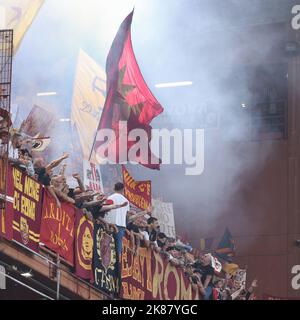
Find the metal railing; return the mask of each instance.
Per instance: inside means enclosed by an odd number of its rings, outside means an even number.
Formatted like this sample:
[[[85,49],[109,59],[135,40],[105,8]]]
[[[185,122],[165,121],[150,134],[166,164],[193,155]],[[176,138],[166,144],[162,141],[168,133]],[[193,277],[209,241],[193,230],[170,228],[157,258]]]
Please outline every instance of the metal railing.
[[[59,259],[59,263],[55,262],[47,257],[41,254],[36,252],[22,244],[14,240],[12,240],[12,242],[23,249],[24,249],[34,255],[44,260],[48,263],[54,266],[59,273],[62,271],[70,275],[77,280],[78,280],[85,285],[99,293],[104,296],[108,299],[113,299],[111,296],[104,292],[100,290],[88,282],[79,277],[75,274],[70,271],[63,268],[62,262],[64,261],[60,256]],[[56,277],[57,281],[57,291],[56,296],[58,300],[60,296],[59,292],[60,290],[60,273],[58,276],[58,272]],[[53,253],[49,250],[47,250],[47,254],[53,255],[53,258],[57,257],[58,259],[57,254]]]
[[[6,195],[6,184],[8,153],[9,135],[9,131],[11,123],[10,117],[11,99],[11,91],[12,69],[13,45],[13,30],[0,30],[0,143],[0,161],[2,162],[1,166],[0,177],[0,193]],[[5,208],[5,200],[0,199],[0,208],[3,209]]]

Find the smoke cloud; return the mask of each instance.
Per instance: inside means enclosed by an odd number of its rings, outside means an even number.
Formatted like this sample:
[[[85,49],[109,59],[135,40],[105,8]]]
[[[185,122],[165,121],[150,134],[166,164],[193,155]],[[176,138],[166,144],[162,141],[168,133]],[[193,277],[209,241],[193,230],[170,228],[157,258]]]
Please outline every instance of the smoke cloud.
[[[112,41],[122,20],[136,6],[132,27],[132,40],[138,63],[147,83],[166,111],[153,122],[153,128],[205,128],[205,153],[204,172],[199,176],[184,176],[185,167],[178,165],[164,165],[158,173],[139,166],[129,166],[129,171],[139,180],[152,178],[154,197],[162,197],[165,201],[174,202],[177,230],[181,233],[191,232],[192,241],[207,236],[218,236],[217,222],[230,215],[230,211],[235,210],[229,223],[233,234],[241,234],[242,225],[251,224],[246,199],[243,195],[248,193],[251,182],[256,180],[272,157],[275,142],[266,141],[258,145],[254,140],[250,142],[247,124],[249,120],[248,110],[253,100],[253,89],[248,70],[240,65],[253,65],[254,61],[263,62],[270,59],[280,40],[277,36],[270,36],[265,44],[259,41],[265,37],[258,29],[256,33],[250,30],[252,26],[288,22],[294,1],[280,0],[249,1],[235,0],[220,1],[212,0],[138,0],[134,1],[126,0],[103,1],[99,0],[53,0],[45,2],[32,26],[27,33],[14,59],[13,84],[13,113],[19,108],[19,117],[24,119],[34,103],[45,105],[57,114],[57,118],[69,118],[74,76],[78,52],[81,47],[103,67]],[[69,124],[62,123],[55,129],[53,158],[69,148],[69,141],[65,138],[69,133]],[[192,81],[194,85],[187,87],[157,89],[154,84],[171,81]],[[51,97],[36,97],[37,92],[56,91],[58,95]],[[273,66],[266,66],[262,76],[273,74]]]

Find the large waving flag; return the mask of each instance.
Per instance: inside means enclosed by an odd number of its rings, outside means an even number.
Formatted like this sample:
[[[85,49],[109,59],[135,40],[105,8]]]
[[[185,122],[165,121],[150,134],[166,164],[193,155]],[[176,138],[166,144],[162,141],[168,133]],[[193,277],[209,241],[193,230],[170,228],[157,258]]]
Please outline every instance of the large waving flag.
[[[40,8],[44,2],[44,0],[0,0],[0,29],[14,29],[14,53],[16,52],[26,32],[29,28],[38,12]]]
[[[72,125],[76,127],[80,142],[82,151],[84,159],[88,160],[97,128],[101,115],[105,100],[106,76],[104,69],[91,58],[87,53],[80,49],[79,53],[75,78],[74,83],[71,116]],[[90,161],[96,164],[96,160],[93,153]]]
[[[216,250],[215,251],[216,254],[219,258],[228,262],[232,262],[232,258],[235,254],[235,244],[232,236],[228,228],[227,227],[222,238]]]
[[[163,111],[162,107],[153,95],[144,80],[138,65],[133,51],[131,39],[131,26],[133,10],[126,18],[121,25],[109,51],[106,63],[107,85],[107,94],[101,118],[99,123],[98,130],[105,129],[112,129],[116,137],[107,143],[107,153],[103,156],[112,161],[116,160],[117,163],[121,163],[123,159],[128,160],[128,150],[136,143],[128,140],[128,134],[123,130],[126,123],[128,133],[134,129],[143,129],[146,134],[147,142],[146,150],[148,151],[147,158],[145,158],[144,153],[136,151],[136,159],[129,159],[152,169],[159,169],[159,161],[150,161],[151,157],[155,158],[151,153],[149,145],[151,138],[151,128],[150,124],[152,120]],[[100,163],[101,161],[101,156],[99,147],[104,145],[104,141],[101,141],[98,134],[96,138],[94,146]],[[126,143],[120,143],[125,138]]]

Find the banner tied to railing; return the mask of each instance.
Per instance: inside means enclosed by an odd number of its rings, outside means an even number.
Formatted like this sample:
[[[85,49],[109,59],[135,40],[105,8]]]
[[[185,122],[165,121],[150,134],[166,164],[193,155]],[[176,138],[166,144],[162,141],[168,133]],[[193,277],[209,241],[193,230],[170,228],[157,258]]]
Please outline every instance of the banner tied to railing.
[[[121,296],[123,299],[140,300],[199,300],[199,295],[198,291],[193,289],[192,285],[182,269],[174,266],[164,258],[161,254],[157,253],[150,249],[140,247],[137,254],[133,253],[131,241],[127,237],[123,237],[123,249],[121,261],[122,268],[121,275]]]
[[[97,222],[94,226],[94,235],[93,258],[93,267],[94,285],[99,289],[109,294],[114,296],[118,294],[119,292],[120,281],[119,276],[120,275],[118,259],[116,252],[116,243],[114,235],[107,233],[102,224],[97,224]]]
[[[51,196],[49,192],[45,190],[44,196],[43,209],[42,213],[41,228],[41,233],[40,240],[44,245],[58,254],[67,261],[70,265],[74,265],[74,245],[75,235],[74,231],[75,219],[75,209],[73,205],[66,203],[61,202],[61,207],[58,207],[56,201]]]
[[[122,171],[125,190],[125,195],[129,202],[135,206],[140,209],[145,210],[151,205],[151,182],[150,180],[144,181],[135,181],[132,176],[131,176],[123,164],[122,167]]]
[[[40,233],[41,215],[42,207],[43,189],[42,185],[27,175],[25,171],[9,164],[7,174],[7,196],[13,201],[6,201],[6,208],[3,210],[1,218],[2,223],[1,224],[2,234],[9,240],[13,239],[22,244],[37,252],[39,247]]]

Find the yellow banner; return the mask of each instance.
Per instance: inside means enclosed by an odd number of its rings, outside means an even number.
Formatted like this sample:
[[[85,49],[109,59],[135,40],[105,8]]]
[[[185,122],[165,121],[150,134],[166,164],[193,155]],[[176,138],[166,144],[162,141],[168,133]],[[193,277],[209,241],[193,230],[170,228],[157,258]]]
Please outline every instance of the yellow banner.
[[[99,65],[89,56],[82,50],[80,50],[78,60],[74,84],[72,104],[71,119],[73,125],[76,125],[83,154],[84,159],[88,159],[90,154],[94,138],[101,115],[105,101],[106,79],[106,74],[103,68]],[[90,162],[97,163],[94,153]]]
[[[14,29],[14,53],[16,52],[26,32],[29,28],[38,12],[40,8],[44,2],[44,0],[0,0],[0,29]]]

